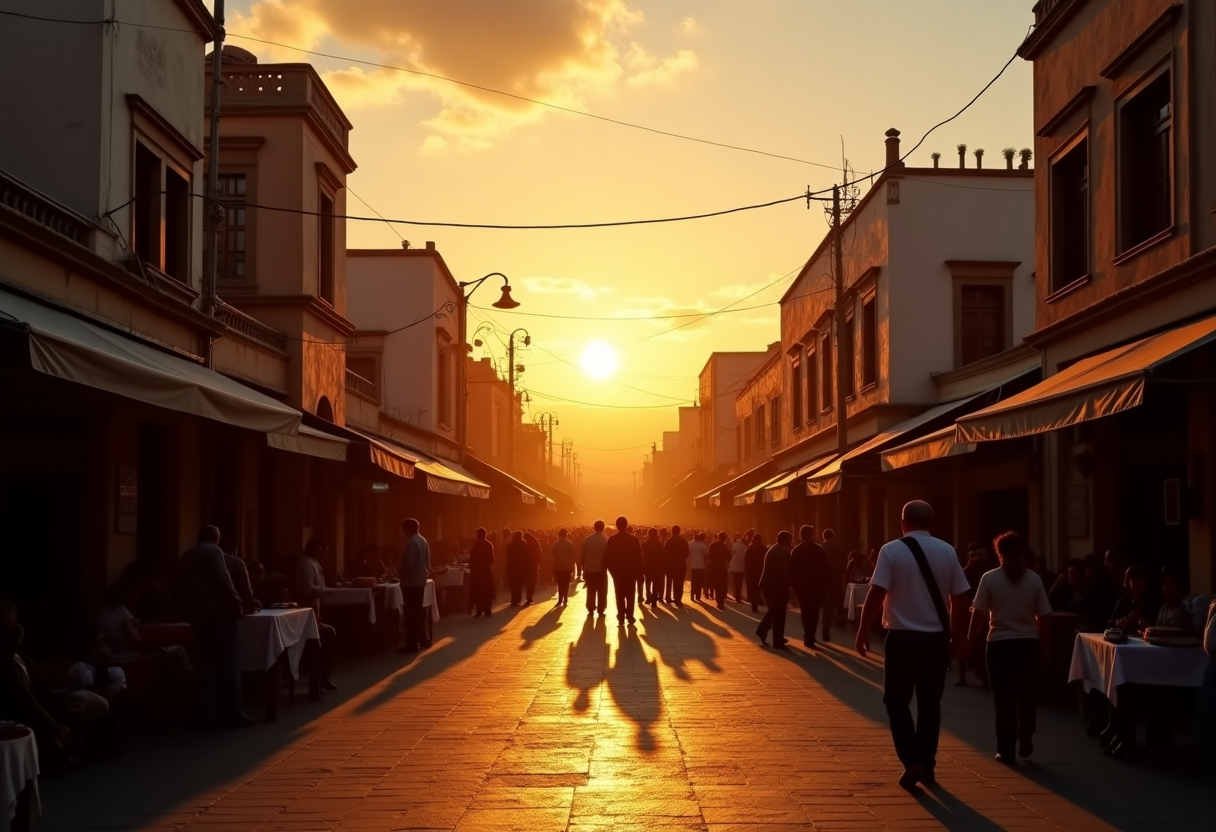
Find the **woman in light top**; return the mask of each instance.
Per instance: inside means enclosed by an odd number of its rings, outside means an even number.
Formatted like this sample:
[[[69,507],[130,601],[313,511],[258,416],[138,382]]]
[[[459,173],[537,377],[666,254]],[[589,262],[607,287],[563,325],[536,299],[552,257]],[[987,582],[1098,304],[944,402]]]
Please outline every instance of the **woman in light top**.
[[[1027,569],[1025,559],[1027,548],[1022,538],[1012,531],[998,536],[994,542],[1000,566],[983,574],[976,586],[970,632],[973,640],[977,640],[987,631],[986,660],[995,709],[998,761],[1007,764],[1015,763],[1015,742],[1017,754],[1024,758],[1032,754],[1036,717],[1035,697],[1037,673],[1041,661],[1047,657],[1041,646],[1048,642],[1040,635],[1045,629],[1046,616],[1053,611],[1039,575]]]

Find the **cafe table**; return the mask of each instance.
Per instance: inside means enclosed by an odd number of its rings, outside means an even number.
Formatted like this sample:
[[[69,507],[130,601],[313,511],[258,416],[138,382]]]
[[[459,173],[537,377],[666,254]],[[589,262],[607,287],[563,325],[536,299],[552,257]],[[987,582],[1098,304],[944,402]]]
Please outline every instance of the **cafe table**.
[[[366,606],[368,613],[368,622],[373,625],[377,622],[375,593],[372,587],[351,587],[327,587],[321,601],[323,606]]]
[[[855,621],[859,620],[859,614],[869,590],[870,583],[848,583],[845,590],[844,597],[844,607],[847,612],[847,617],[849,621]]]
[[[276,700],[277,682],[276,671],[281,664],[285,665],[290,675],[289,688],[294,691],[294,680],[298,679],[300,660],[309,641],[319,641],[320,636],[315,614],[310,607],[264,609],[251,615],[242,616],[238,622],[239,657],[241,670],[262,674],[266,688],[266,721],[273,721],[277,716]],[[309,667],[310,676],[309,697],[314,700],[319,697],[319,678],[316,666]]]
[[[39,763],[35,737],[28,727],[9,722],[0,722],[0,819],[4,829],[28,832],[40,815],[41,808],[38,787]]]
[[[1125,644],[1117,645],[1106,641],[1101,633],[1078,633],[1074,644],[1069,681],[1082,683],[1086,691],[1099,690],[1114,706],[1118,707],[1119,687],[1125,684],[1168,686],[1195,688],[1200,687],[1208,658],[1201,647],[1179,647],[1152,645],[1135,636],[1130,636]]]

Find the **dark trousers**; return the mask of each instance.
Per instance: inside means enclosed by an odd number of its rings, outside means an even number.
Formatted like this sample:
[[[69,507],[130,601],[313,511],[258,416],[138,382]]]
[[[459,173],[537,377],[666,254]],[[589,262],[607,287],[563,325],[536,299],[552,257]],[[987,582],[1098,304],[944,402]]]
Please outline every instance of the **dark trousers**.
[[[941,721],[941,702],[949,660],[949,635],[945,633],[927,633],[893,629],[888,634],[885,644],[884,699],[897,756],[906,768],[921,765],[931,769],[935,768]],[[917,703],[917,719],[913,721],[910,706],[914,692]]]
[[[241,671],[238,659],[238,619],[229,619],[192,622],[192,635],[197,655],[196,677],[202,718],[208,725],[231,721],[245,716],[241,698]]]
[[[762,597],[759,582],[759,575],[746,575],[747,595],[747,599],[750,604],[753,612],[758,612]]]
[[[709,576],[714,598],[719,609],[724,609],[727,598],[728,585],[729,579],[726,569],[717,569],[711,570]]]
[[[1036,705],[1035,698],[1040,649],[1039,638],[1019,638],[1015,639],[988,642],[986,648],[987,670],[993,698],[998,753],[1012,759],[1018,737],[1033,735],[1036,725]]]
[[[336,629],[330,625],[319,622],[320,645],[319,666],[322,682],[328,682],[333,669],[336,651]]]
[[[667,573],[668,581],[668,599],[676,603],[682,603],[684,587],[684,575],[685,567],[682,565],[673,568]]]
[[[607,576],[605,572],[592,572],[588,571],[584,573],[587,609],[589,613],[598,611],[602,614],[606,608]]]
[[[401,588],[403,596],[403,621],[405,648],[410,649],[418,649],[425,640],[423,624],[423,614],[430,611],[424,609],[422,605],[425,586],[407,586],[403,584]]]
[[[819,622],[821,607],[821,597],[816,593],[805,591],[798,593],[800,616],[803,632],[804,643],[811,644],[815,643],[816,633]]]
[[[572,572],[568,570],[558,570],[554,569],[553,575],[557,590],[559,603],[566,603],[568,599],[569,588],[571,580]]]
[[[781,588],[763,588],[766,610],[757,628],[757,632],[764,639],[771,629],[773,636],[773,645],[783,645],[786,640],[784,636],[789,595],[788,590]]]
[[[646,591],[644,597],[644,602],[654,604],[663,597],[663,593],[665,586],[665,575],[657,572],[652,572],[647,574],[646,585]]]
[[[705,569],[697,569],[695,568],[690,570],[691,574],[691,581],[690,598],[693,600],[701,600],[705,582]]]
[[[510,593],[512,605],[518,605],[526,598],[527,602],[532,602],[533,590],[535,579],[526,572],[521,570],[511,574],[509,577]]]
[[[619,622],[627,619],[634,621],[636,588],[636,579],[627,576],[619,579],[613,575],[613,583],[617,616]]]
[[[741,572],[731,572],[729,575],[736,604],[737,603],[743,603],[743,596],[742,592],[744,584],[745,575]]]

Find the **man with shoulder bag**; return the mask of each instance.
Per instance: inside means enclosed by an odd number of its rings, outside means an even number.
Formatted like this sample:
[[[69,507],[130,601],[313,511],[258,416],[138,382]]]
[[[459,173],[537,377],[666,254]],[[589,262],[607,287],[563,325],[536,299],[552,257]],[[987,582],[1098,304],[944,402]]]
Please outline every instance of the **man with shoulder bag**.
[[[870,631],[880,614],[888,633],[885,644],[884,698],[896,753],[905,769],[898,782],[906,789],[914,789],[918,783],[933,786],[941,719],[941,701],[950,659],[961,660],[968,651],[969,585],[952,547],[929,534],[933,513],[929,503],[914,500],[903,507],[900,524],[905,536],[882,547],[862,611],[855,647],[863,657],[869,652]],[[910,707],[914,693],[917,701],[917,717],[914,722]]]

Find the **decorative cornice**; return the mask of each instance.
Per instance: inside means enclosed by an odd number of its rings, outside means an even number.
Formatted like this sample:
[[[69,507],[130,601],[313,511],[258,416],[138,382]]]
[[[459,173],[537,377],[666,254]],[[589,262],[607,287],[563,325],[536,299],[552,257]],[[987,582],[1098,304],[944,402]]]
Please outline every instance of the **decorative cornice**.
[[[1137,56],[1174,25],[1183,8],[1182,3],[1175,3],[1165,9],[1162,14],[1121,51],[1099,72],[1100,76],[1109,80],[1118,77]]]
[[[334,328],[341,336],[346,337],[356,331],[355,325],[322,300],[311,295],[254,295],[233,298],[233,303],[242,306],[273,306],[302,307]]]
[[[1078,110],[1088,104],[1097,88],[1093,85],[1088,85],[1083,87],[1036,131],[1036,136],[1045,138],[1054,134],[1058,128]]]
[[[1085,4],[1088,0],[1040,0],[1033,9],[1036,17],[1034,30],[1025,39],[1016,53],[1025,60],[1033,61]]]
[[[191,161],[197,162],[205,157],[203,149],[194,144],[190,139],[138,94],[134,93],[127,93],[126,98],[128,104],[134,112],[144,117],[176,144],[181,150],[185,151]]]

